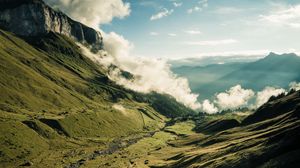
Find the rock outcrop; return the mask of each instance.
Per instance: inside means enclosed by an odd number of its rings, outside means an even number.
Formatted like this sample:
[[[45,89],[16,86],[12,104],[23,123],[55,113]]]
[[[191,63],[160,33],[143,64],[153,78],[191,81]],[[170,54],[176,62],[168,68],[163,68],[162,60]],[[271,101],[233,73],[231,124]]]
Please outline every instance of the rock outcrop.
[[[55,10],[50,7],[41,0],[0,0],[0,27],[21,36],[38,36],[46,34],[52,32],[62,34],[71,38],[81,43],[90,45],[93,49],[98,50],[103,49],[103,40],[101,34],[95,30],[89,27],[78,22],[73,20],[63,13]]]

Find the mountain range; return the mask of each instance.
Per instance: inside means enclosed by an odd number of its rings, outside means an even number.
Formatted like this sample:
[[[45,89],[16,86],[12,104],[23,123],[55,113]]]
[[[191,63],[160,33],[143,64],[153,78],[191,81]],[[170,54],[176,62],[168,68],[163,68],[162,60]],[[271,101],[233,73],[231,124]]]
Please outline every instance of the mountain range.
[[[299,167],[300,109],[300,91],[292,90],[287,94],[272,98],[254,112],[237,112],[210,115],[196,112],[177,101],[171,96],[154,92],[146,93],[137,92],[123,87],[111,80],[106,69],[90,59],[82,51],[81,45],[88,47],[93,53],[103,49],[104,43],[101,33],[83,24],[73,20],[63,13],[50,7],[41,0],[0,0],[0,167],[61,167],[68,168],[91,167],[133,167],[137,168],[178,167]],[[244,84],[253,87],[259,87],[252,82],[261,79],[263,84],[265,75],[272,75],[272,79],[279,78],[277,84],[283,84],[289,81],[298,79],[299,60],[297,56],[293,54],[279,56],[272,53],[267,57],[252,63],[234,63],[219,65],[210,65],[202,67],[179,67],[177,72],[183,72],[196,82],[206,83],[207,89],[219,87],[227,87],[227,78],[235,82],[243,79]],[[218,80],[224,82],[213,86],[208,84]],[[123,71],[124,76],[130,78],[134,75]]]
[[[274,53],[270,53],[269,55],[263,58],[256,61],[250,62],[229,63],[223,64],[213,64],[205,66],[185,66],[175,67],[172,69],[175,73],[187,78],[189,80],[192,91],[200,94],[199,100],[206,99],[212,97],[216,93],[222,92],[238,84],[245,88],[251,89],[255,91],[259,91],[263,89],[267,86],[272,86],[276,87],[287,88],[290,82],[296,81],[300,81],[300,57],[293,53],[279,55]]]

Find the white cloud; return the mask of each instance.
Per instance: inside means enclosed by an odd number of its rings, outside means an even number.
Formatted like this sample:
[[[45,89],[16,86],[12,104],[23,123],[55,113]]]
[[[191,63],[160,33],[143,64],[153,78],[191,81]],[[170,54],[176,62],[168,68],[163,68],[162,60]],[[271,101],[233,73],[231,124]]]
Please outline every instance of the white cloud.
[[[202,32],[198,30],[187,30],[185,31],[184,32],[191,35],[197,35],[202,34]]]
[[[173,9],[169,10],[165,8],[163,8],[161,12],[160,10],[160,12],[156,14],[151,16],[150,19],[151,20],[155,20],[160,19],[167,16],[171,15],[174,11]]]
[[[260,20],[263,21],[267,21],[267,22],[275,24],[275,25],[288,26],[295,28],[299,28],[300,26],[300,5],[295,5],[297,6],[290,6],[287,8],[282,9],[281,7],[279,10],[278,10],[271,12],[267,15],[260,15]]]
[[[224,39],[222,40],[216,40],[200,41],[195,41],[185,42],[184,44],[188,45],[192,45],[207,46],[212,46],[221,45],[230,44],[237,43],[238,41],[234,39]]]
[[[297,91],[299,91],[300,89],[300,83],[294,82],[292,82],[289,84],[290,90],[293,89]]]
[[[178,7],[182,6],[183,3],[177,2],[179,3],[175,2],[173,3],[174,7]]]
[[[270,97],[274,96],[278,96],[278,95],[286,92],[285,89],[280,88],[276,88],[268,86],[269,87],[267,87],[263,90],[257,93],[255,107],[257,108],[259,107],[265,103],[270,99]]]
[[[217,9],[213,11],[213,13],[220,14],[230,14],[237,13],[242,11],[243,10],[238,8],[232,7],[221,7],[217,8]]]
[[[122,18],[129,15],[131,11],[130,8],[130,4],[126,3],[121,0],[96,0],[98,1],[92,0],[45,0],[48,4],[55,8],[58,8],[67,14],[74,19],[79,21],[83,23],[96,29],[99,29],[99,25],[102,24],[109,23],[111,22],[113,18]]]
[[[104,50],[108,52],[110,55],[117,56],[121,56],[128,57],[130,52],[134,47],[134,45],[127,40],[122,36],[118,34],[114,33],[116,32],[112,32],[108,34],[104,33],[103,35],[104,41]]]
[[[214,102],[221,110],[234,109],[241,108],[239,107],[247,106],[248,102],[255,94],[251,89],[244,89],[240,86],[242,85],[237,85],[222,93],[217,94],[215,99]]]
[[[215,107],[215,105],[208,100],[204,100],[202,104],[202,110],[206,113],[210,114],[214,114],[218,112],[219,111],[217,107]]]
[[[187,13],[191,14],[191,13],[199,11],[202,11],[203,9],[208,7],[208,0],[199,0],[201,1],[197,1],[199,2],[193,7],[187,10]]]
[[[241,85],[237,85],[224,92],[216,94],[213,101],[211,103],[211,101],[207,99],[202,102],[201,106],[201,110],[206,113],[211,114],[217,113],[223,110],[235,110],[242,107],[247,107],[250,109],[254,109],[254,110],[258,108],[264,104],[273,96],[277,96],[281,94],[287,94],[286,90],[282,88],[278,88],[270,86],[265,87],[262,91],[258,91],[257,93],[250,89],[242,89]],[[289,90],[293,89],[299,92],[300,88],[300,83],[295,82],[291,82],[289,85]]]
[[[156,32],[155,32],[150,32],[151,37],[152,36],[156,36],[160,34]]]
[[[169,32],[168,36],[174,37],[178,35],[174,33],[170,33]]]
[[[188,9],[187,12],[188,13],[190,14],[197,11],[202,11],[203,9],[203,8],[196,6],[195,7]]]
[[[106,53],[101,52],[98,54],[93,54],[83,47],[81,47],[85,55],[89,57],[92,60],[101,65],[105,68],[110,79],[123,86],[129,89],[140,92],[145,93],[155,92],[159,93],[166,94],[173,96],[177,101],[193,109],[199,109],[201,105],[197,101],[198,95],[192,93],[188,83],[187,79],[179,77],[172,73],[170,69],[170,65],[165,61],[160,59],[141,57],[134,57],[130,56],[130,50],[134,47],[131,43],[123,37],[113,32],[108,34],[104,34],[104,49],[108,52]],[[121,70],[129,72],[136,77],[133,79],[127,79],[121,74]],[[110,65],[114,65],[119,68],[111,69]]]

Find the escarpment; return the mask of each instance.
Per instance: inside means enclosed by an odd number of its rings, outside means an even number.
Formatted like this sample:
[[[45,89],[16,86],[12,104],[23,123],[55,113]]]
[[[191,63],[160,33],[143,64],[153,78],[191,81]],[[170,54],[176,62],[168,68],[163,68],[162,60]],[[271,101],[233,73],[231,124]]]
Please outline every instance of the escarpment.
[[[101,33],[83,24],[73,20],[62,12],[54,10],[42,1],[40,0],[0,0],[0,27],[21,36],[39,36],[44,35],[50,32],[58,33],[64,35],[77,41],[83,44],[87,44],[96,50],[101,50],[103,47],[103,39]]]

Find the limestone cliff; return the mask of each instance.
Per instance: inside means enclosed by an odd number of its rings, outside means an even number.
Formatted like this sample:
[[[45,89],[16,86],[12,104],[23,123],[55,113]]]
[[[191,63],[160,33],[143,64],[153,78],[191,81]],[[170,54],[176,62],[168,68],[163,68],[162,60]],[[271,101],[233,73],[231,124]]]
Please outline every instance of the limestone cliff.
[[[41,0],[0,0],[0,27],[21,36],[38,36],[53,32],[65,35],[75,40],[84,44],[87,44],[93,47],[93,49],[99,50],[103,48],[103,40],[101,34],[95,30],[89,27],[78,22],[73,20],[63,13],[55,10],[50,7]]]

